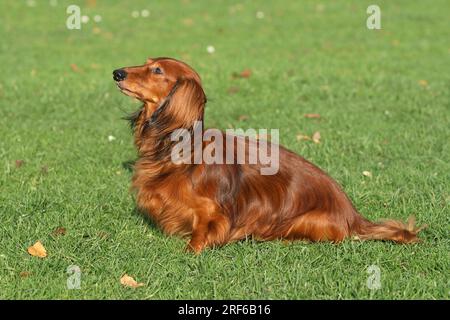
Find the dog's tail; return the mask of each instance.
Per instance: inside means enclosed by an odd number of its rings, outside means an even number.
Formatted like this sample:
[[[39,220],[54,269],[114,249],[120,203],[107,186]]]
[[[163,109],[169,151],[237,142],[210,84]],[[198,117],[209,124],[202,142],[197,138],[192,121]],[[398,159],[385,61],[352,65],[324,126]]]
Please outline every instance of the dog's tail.
[[[399,243],[416,243],[421,240],[416,236],[420,231],[426,227],[426,225],[419,227],[415,227],[415,219],[412,215],[408,220],[407,223],[395,220],[384,220],[377,223],[374,223],[360,216],[353,226],[353,234],[357,239],[366,240],[390,240]]]

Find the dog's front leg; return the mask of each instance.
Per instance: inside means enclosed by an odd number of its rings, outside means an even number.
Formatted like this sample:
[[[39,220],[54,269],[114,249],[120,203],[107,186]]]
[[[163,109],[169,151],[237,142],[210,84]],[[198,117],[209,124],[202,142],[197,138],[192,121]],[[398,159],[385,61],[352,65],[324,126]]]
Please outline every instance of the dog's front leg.
[[[205,247],[211,247],[217,245],[221,245],[227,242],[229,235],[230,226],[229,219],[220,213],[208,214],[197,212],[194,216],[192,235],[187,247],[187,251],[191,251],[198,255]]]

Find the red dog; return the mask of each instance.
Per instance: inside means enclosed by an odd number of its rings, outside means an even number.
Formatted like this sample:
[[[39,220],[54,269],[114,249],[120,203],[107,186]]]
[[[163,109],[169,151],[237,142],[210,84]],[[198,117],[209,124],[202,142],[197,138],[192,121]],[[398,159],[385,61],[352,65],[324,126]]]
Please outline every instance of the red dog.
[[[307,239],[313,241],[329,241],[338,242],[352,235],[360,239],[391,240],[400,243],[411,243],[419,241],[416,235],[422,228],[416,228],[412,219],[407,225],[397,221],[390,220],[379,223],[372,223],[361,216],[337,183],[318,167],[290,151],[281,147],[279,169],[275,175],[260,175],[260,164],[177,164],[171,161],[171,150],[174,143],[169,136],[177,129],[184,128],[193,131],[194,122],[203,120],[206,100],[199,75],[185,63],[169,58],[148,59],[145,65],[118,69],[113,72],[113,77],[122,92],[138,99],[144,103],[141,109],[129,118],[134,129],[134,140],[139,153],[139,159],[136,163],[132,186],[136,190],[138,207],[149,215],[167,234],[191,235],[188,248],[198,254],[206,247],[221,245],[250,236],[262,240],[281,239]],[[202,142],[202,148],[214,142]]]

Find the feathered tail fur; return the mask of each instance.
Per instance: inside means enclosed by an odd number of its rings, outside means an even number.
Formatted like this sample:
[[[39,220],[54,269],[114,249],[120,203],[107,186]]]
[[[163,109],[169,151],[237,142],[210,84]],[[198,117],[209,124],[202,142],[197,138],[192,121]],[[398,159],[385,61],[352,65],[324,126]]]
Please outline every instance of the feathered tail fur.
[[[375,223],[361,217],[354,227],[356,238],[363,240],[390,240],[399,243],[416,243],[421,240],[416,236],[420,231],[426,227],[426,224],[418,228],[415,224],[415,218],[411,216],[406,223],[395,220],[385,220]]]

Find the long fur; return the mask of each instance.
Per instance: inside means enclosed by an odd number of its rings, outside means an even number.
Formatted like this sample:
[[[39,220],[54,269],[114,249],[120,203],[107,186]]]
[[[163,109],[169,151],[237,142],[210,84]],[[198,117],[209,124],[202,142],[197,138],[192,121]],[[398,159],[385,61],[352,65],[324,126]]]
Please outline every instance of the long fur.
[[[361,216],[338,184],[323,171],[303,158],[280,146],[280,166],[277,174],[269,176],[260,175],[261,164],[173,164],[170,158],[170,151],[173,146],[169,135],[176,129],[185,128],[193,132],[194,121],[203,120],[206,97],[198,79],[188,75],[180,69],[179,79],[165,99],[151,116],[143,109],[129,119],[134,127],[135,139],[139,154],[131,187],[136,191],[137,205],[146,213],[167,233],[191,237],[188,248],[198,253],[205,247],[221,245],[250,236],[261,240],[282,239],[305,239],[313,241],[341,241],[348,237],[356,237],[360,239],[391,240],[400,243],[413,243],[418,241],[417,234],[421,228],[416,228],[412,220],[406,225],[398,221],[390,220],[378,223],[372,223]],[[203,142],[203,148],[218,141]]]

